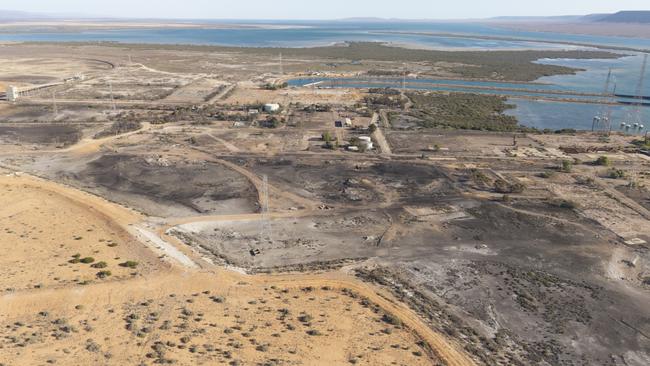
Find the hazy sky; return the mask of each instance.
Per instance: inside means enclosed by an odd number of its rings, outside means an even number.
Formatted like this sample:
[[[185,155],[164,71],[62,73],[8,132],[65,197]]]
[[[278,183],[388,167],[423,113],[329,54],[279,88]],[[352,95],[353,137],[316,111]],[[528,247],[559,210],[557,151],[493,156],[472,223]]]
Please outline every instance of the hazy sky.
[[[104,16],[114,16],[150,18],[273,19],[333,19],[351,17],[386,17],[419,19],[482,18],[505,15],[513,16],[534,15],[573,15],[630,10],[650,9],[650,2],[646,0],[110,0],[25,0],[17,1],[1,0],[0,9],[39,12],[77,13]]]

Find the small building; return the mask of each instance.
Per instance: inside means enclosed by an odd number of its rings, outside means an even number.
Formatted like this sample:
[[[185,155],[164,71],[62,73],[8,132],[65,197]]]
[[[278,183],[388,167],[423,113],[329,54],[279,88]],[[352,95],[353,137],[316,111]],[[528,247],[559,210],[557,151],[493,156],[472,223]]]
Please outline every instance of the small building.
[[[374,147],[374,145],[371,138],[367,136],[361,136],[357,139],[359,139],[359,146],[365,150],[372,150]]]
[[[280,105],[278,104],[265,104],[263,107],[264,112],[271,113],[276,112],[280,110]]]
[[[356,146],[351,145],[347,147],[347,149],[348,151],[357,152],[359,151],[359,148]]]
[[[7,88],[6,97],[7,95],[7,100],[11,102],[15,102],[17,100],[19,96],[19,92],[16,86],[10,86]]]
[[[343,126],[343,122],[341,121],[335,121],[335,127],[338,128],[342,128]]]
[[[345,118],[345,126],[347,127],[351,127],[352,125],[352,120],[349,118]]]

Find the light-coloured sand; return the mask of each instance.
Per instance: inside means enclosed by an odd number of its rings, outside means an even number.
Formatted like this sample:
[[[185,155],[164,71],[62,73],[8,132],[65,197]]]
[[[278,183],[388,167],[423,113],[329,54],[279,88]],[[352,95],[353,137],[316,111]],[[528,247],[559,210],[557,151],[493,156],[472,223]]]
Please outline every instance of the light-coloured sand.
[[[47,184],[19,177],[3,175],[0,179],[0,251],[0,293],[32,288],[58,287],[66,285],[128,278],[150,272],[159,266],[157,258],[101,212],[75,199],[47,189]],[[118,265],[129,260],[139,262],[135,269],[124,268]],[[93,257],[92,263],[70,263],[78,253],[79,259]],[[111,271],[111,275],[104,279],[98,279],[97,274],[100,270]],[[98,262],[105,262],[107,266],[97,265]]]
[[[0,337],[0,357],[11,365],[27,365],[44,364],[51,359],[60,365],[99,364],[122,365],[154,364],[155,360],[174,360],[178,365],[221,364],[237,361],[242,365],[265,364],[277,359],[277,364],[330,365],[349,364],[351,359],[362,365],[429,365],[433,361],[417,343],[417,337],[401,327],[385,323],[382,311],[377,312],[363,299],[336,289],[271,287],[245,283],[225,283],[210,275],[193,275],[185,277],[166,276],[151,280],[99,285],[50,293],[40,293],[14,301],[4,301],[3,309],[10,309],[11,316],[0,316],[4,337]]]

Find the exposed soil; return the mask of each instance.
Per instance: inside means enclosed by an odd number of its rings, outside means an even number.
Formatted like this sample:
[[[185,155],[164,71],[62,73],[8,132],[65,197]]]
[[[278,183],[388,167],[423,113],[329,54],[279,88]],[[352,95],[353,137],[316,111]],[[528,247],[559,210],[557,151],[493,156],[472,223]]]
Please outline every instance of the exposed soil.
[[[168,210],[175,210],[177,215],[256,212],[257,194],[254,188],[245,178],[229,169],[217,164],[179,160],[154,155],[140,156],[116,154],[118,155],[105,155],[89,163],[86,169],[76,175],[76,179],[86,180],[105,192],[110,192],[130,202],[132,206],[152,215],[165,215]],[[159,207],[152,206],[147,201],[151,202]]]
[[[80,126],[60,125],[54,125],[48,124],[46,125],[6,126],[0,126],[0,143],[9,144],[20,144],[24,143],[31,144],[56,144],[60,146],[65,146],[72,145],[79,141],[83,134]]]

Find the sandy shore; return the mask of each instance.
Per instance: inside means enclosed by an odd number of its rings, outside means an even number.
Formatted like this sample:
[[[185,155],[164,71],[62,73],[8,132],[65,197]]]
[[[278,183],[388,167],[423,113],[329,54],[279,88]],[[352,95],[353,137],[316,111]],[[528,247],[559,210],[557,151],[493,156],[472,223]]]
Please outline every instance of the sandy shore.
[[[595,23],[553,23],[549,22],[531,23],[491,23],[489,25],[514,30],[574,34],[589,35],[627,37],[636,38],[650,38],[650,25],[643,24]]]

